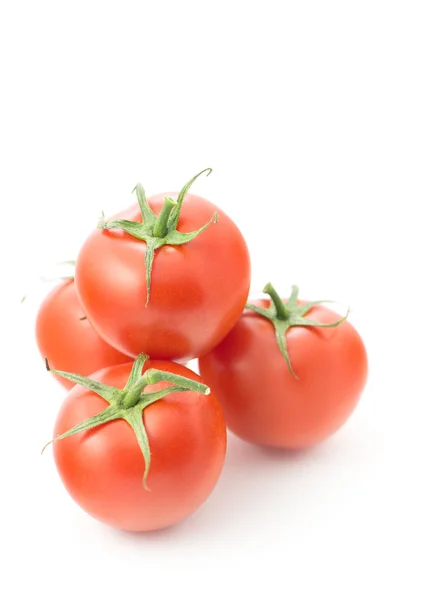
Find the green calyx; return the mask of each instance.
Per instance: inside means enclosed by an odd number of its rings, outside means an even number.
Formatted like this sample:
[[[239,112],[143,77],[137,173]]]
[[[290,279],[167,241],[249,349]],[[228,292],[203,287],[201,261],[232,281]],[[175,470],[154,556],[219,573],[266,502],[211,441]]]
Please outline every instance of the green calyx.
[[[70,273],[68,274],[59,275],[55,277],[41,277],[42,282],[50,282],[59,281],[74,280],[75,276],[75,270],[76,260],[65,260],[67,261],[62,261],[56,264],[57,267],[65,267],[70,269]]]
[[[56,266],[61,267],[63,266],[70,267],[73,272],[69,274],[59,275],[55,277],[40,277],[40,280],[45,283],[61,281],[74,280],[75,264],[75,260],[69,260],[63,261],[56,263]],[[27,293],[21,299],[21,304],[25,302],[27,298]]]
[[[218,215],[215,211],[210,220],[198,229],[192,232],[184,233],[177,231],[177,226],[184,198],[195,180],[204,173],[208,175],[213,171],[208,167],[196,175],[183,186],[176,200],[166,197],[161,213],[157,216],[149,206],[142,184],[137,184],[135,190],[142,217],[142,223],[122,219],[105,222],[104,214],[98,224],[98,228],[109,230],[114,229],[121,229],[137,239],[146,242],[146,252],[145,259],[147,296],[146,307],[149,303],[151,290],[151,278],[155,251],[165,245],[182,245],[188,243],[202,233],[212,222],[217,223]]]
[[[86,420],[53,439],[43,448],[42,453],[49,444],[76,434],[84,432],[114,420],[123,419],[132,427],[145,460],[145,470],[143,478],[143,487],[148,490],[147,479],[149,473],[151,457],[148,437],[144,423],[144,411],[148,406],[172,393],[187,391],[192,391],[209,396],[210,390],[206,385],[188,378],[156,369],[149,369],[142,375],[144,364],[149,357],[145,354],[140,354],[135,360],[127,382],[122,390],[96,381],[87,377],[50,368],[46,358],[46,366],[49,371],[92,391],[105,400],[109,406],[100,413]],[[155,392],[144,393],[145,387],[162,381],[173,384]]]
[[[261,316],[271,321],[274,328],[278,346],[287,364],[290,373],[297,379],[297,377],[292,368],[287,348],[286,333],[291,327],[299,326],[322,327],[327,328],[336,327],[342,323],[349,315],[349,309],[344,317],[335,322],[327,324],[314,321],[304,316],[314,307],[323,303],[333,301],[325,300],[320,300],[298,305],[298,286],[292,286],[292,293],[287,301],[283,302],[272,284],[268,283],[262,291],[271,297],[271,303],[269,308],[265,309],[251,304],[247,304],[246,308],[255,312]]]

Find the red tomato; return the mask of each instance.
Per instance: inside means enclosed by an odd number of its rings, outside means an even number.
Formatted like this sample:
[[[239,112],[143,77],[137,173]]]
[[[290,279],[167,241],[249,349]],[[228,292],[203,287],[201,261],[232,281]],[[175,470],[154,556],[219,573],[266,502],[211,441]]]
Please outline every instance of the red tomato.
[[[39,310],[36,321],[36,336],[39,349],[42,356],[47,357],[53,368],[88,375],[102,368],[120,363],[129,362],[130,358],[107,344],[95,331],[87,318],[78,300],[74,280],[68,280],[55,287],[44,300]],[[54,375],[61,384],[70,390],[74,384]]]
[[[292,374],[279,348],[272,323],[262,316],[247,309],[228,336],[211,352],[199,359],[199,368],[204,381],[213,389],[222,406],[227,426],[236,434],[245,440],[258,444],[292,449],[310,446],[322,441],[336,431],[348,418],[354,409],[365,385],[367,374],[367,360],[365,348],[359,334],[347,320],[334,328],[293,326],[285,334],[291,366],[296,376]],[[306,314],[311,320],[326,324],[338,321],[339,315],[323,306],[317,305]],[[257,300],[252,303],[263,308],[268,308],[269,301]]]
[[[88,513],[97,519],[117,528],[135,531],[146,531],[166,527],[182,520],[198,508],[211,493],[220,475],[225,457],[226,433],[221,409],[213,394],[207,396],[191,391],[170,393],[144,409],[142,416],[149,442],[151,459],[147,482],[148,490],[142,485],[146,464],[135,434],[130,425],[122,419],[114,420],[89,430],[54,442],[54,455],[57,468],[65,487],[76,502]],[[59,413],[55,427],[55,437],[107,408],[109,403],[93,392],[77,384],[68,395]],[[123,389],[133,366],[129,363],[107,368],[92,376],[96,381]],[[142,372],[155,368],[186,377],[201,382],[200,377],[182,365],[164,361],[147,361]],[[161,382],[145,387],[144,394],[167,388],[170,383]]]
[[[76,269],[76,280],[79,297],[92,324],[104,339],[122,352],[134,356],[144,351],[154,358],[164,358],[186,361],[208,352],[230,331],[242,312],[248,293],[250,281],[250,260],[245,240],[237,227],[228,216],[208,201],[193,194],[187,194],[182,205],[177,230],[183,233],[195,230],[212,219],[214,210],[218,212],[218,222],[210,225],[193,240],[182,245],[165,245],[155,250],[151,281],[151,296],[147,305],[147,291],[145,263],[147,244],[122,230],[95,230],[85,243],[78,257]],[[142,223],[142,217],[136,204],[114,218]],[[160,214],[167,194],[159,194],[147,200],[156,215]]]

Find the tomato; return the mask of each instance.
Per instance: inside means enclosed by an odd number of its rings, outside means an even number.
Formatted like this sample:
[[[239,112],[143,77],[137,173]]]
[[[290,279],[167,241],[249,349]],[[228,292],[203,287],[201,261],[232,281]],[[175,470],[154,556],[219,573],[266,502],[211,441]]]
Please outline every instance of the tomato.
[[[158,194],[121,213],[94,231],[84,244],[77,259],[76,280],[79,297],[92,324],[104,339],[123,353],[135,356],[143,350],[153,358],[164,358],[185,361],[204,354],[217,345],[233,326],[242,312],[247,298],[250,282],[250,263],[248,250],[244,238],[234,223],[225,213],[203,198],[182,190],[177,201],[168,199],[171,194]],[[151,220],[150,231],[166,212],[177,210],[177,202],[180,207],[176,232],[172,220],[163,219],[171,228],[170,233],[161,232],[159,237],[138,230],[145,221],[142,216],[143,209]],[[183,232],[195,231],[197,235],[185,243]],[[141,201],[143,193],[139,187]]]
[[[83,375],[88,375],[102,368],[120,363],[129,362],[130,358],[106,343],[95,331],[86,317],[77,296],[74,280],[71,279],[60,284],[50,292],[41,305],[36,320],[36,338],[41,355],[48,358],[52,366],[56,369],[77,372]],[[60,377],[55,377],[68,389],[74,387],[72,383]]]
[[[226,431],[221,409],[213,394],[203,395],[210,390],[201,384],[201,378],[184,366],[166,361],[148,361],[143,365],[138,363],[139,357],[134,365],[128,363],[109,367],[93,375],[94,380],[117,389],[104,388],[107,398],[120,394],[133,370],[134,384],[128,389],[136,389],[140,403],[151,394],[163,389],[165,396],[143,408],[133,404],[123,412],[124,400],[119,398],[120,409],[115,408],[116,401],[109,403],[92,390],[76,385],[68,395],[60,410],[55,426],[54,451],[55,463],[65,487],[76,502],[88,513],[97,519],[114,527],[132,531],[146,531],[166,527],[182,520],[198,508],[211,493],[220,475],[225,457]],[[122,411],[119,415],[108,421],[95,417],[100,424],[61,439],[55,438],[83,421],[112,410]],[[159,375],[170,379],[147,384],[142,394],[138,382],[152,373],[153,369],[167,371]],[[191,386],[203,389],[203,393],[191,390],[177,392],[176,377],[189,379],[179,381],[179,389]],[[84,377],[75,379],[89,385]]]
[[[278,340],[270,317],[265,314],[275,315],[274,305],[278,298],[270,306],[268,300],[255,300],[252,305],[260,309],[263,314],[247,309],[227,337],[214,349],[199,360],[199,368],[204,381],[213,389],[223,408],[227,425],[234,433],[245,440],[258,444],[292,449],[312,446],[334,433],[348,418],[354,409],[365,385],[367,374],[367,356],[361,337],[348,321],[342,321],[336,313],[314,302],[304,317],[298,315],[305,303],[295,301],[298,293],[294,293],[292,308],[277,325]],[[289,327],[285,324],[287,318],[303,322]],[[279,345],[286,342],[284,355]],[[336,324],[332,328],[314,325]]]

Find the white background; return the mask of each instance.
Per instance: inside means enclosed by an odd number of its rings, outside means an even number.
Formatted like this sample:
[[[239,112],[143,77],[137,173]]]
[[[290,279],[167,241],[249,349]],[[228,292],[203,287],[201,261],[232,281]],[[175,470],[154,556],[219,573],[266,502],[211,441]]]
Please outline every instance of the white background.
[[[399,597],[416,600],[428,597],[426,567],[428,422],[426,325],[428,104],[428,10],[426,1],[245,1],[34,2],[17,0],[3,3],[0,12],[1,95],[0,133],[2,425],[1,430],[3,575],[0,584],[1,598],[219,598],[342,599]],[[109,215],[132,202],[131,190],[140,179],[151,193],[178,188],[195,173],[211,165],[213,175],[196,183],[195,190],[217,203],[238,222],[251,247],[254,291],[271,279],[284,295],[297,282],[304,298],[330,297],[352,305],[351,320],[364,336],[370,359],[370,379],[359,407],[347,425],[329,441],[315,449],[295,455],[267,452],[231,438],[224,472],[213,495],[196,514],[175,528],[147,535],[130,535],[101,525],[83,513],[60,486],[50,451],[40,458],[40,449],[49,438],[64,391],[45,373],[33,339],[33,319],[43,292],[33,283],[57,261],[74,257],[82,240],[95,225],[102,209]],[[18,305],[24,291],[31,291],[27,305]]]

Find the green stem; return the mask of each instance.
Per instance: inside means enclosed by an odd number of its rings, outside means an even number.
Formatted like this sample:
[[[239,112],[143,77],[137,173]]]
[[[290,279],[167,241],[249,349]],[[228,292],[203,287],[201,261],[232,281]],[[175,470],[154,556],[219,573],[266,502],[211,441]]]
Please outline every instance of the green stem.
[[[120,229],[137,239],[146,242],[146,253],[145,258],[147,295],[145,300],[148,307],[151,291],[151,277],[155,252],[160,248],[166,245],[171,246],[176,246],[189,243],[203,232],[212,222],[217,223],[219,214],[214,213],[210,220],[198,229],[188,232],[177,231],[177,227],[183,200],[195,180],[205,172],[208,176],[212,170],[208,168],[200,172],[184,185],[178,195],[177,200],[166,197],[161,212],[157,217],[150,207],[146,197],[144,189],[141,184],[137,184],[135,190],[142,218],[142,222],[123,219],[117,219],[106,222],[104,214],[98,224],[98,228],[105,230]]]
[[[177,198],[177,206],[173,214],[171,215],[170,228],[174,230],[178,227],[177,226],[183,201],[186,195],[193,184],[202,174],[206,173],[206,177],[212,172],[212,168],[206,168],[190,179],[183,187],[180,191]]]
[[[305,317],[309,310],[323,302],[330,302],[327,300],[310,302],[303,304],[298,304],[298,286],[292,286],[292,291],[287,302],[285,305],[271,283],[267,283],[262,292],[269,294],[272,301],[268,309],[251,304],[247,304],[246,308],[253,311],[257,314],[271,322],[273,326],[278,347],[285,360],[290,373],[296,380],[298,378],[292,367],[287,347],[287,339],[286,335],[289,329],[296,326],[311,327],[337,327],[348,317],[349,308],[346,315],[337,321],[330,323],[323,323],[311,320]]]
[[[290,312],[286,308],[281,298],[271,283],[270,282],[263,288],[263,292],[268,294],[271,298],[274,307],[276,311],[276,317],[281,320],[286,320],[290,317]]]
[[[204,384],[172,373],[155,369],[149,369],[144,376],[146,379],[147,384],[154,384],[161,381],[168,382],[185,387],[189,390],[208,395],[210,392],[210,388]]]
[[[148,204],[144,188],[139,182],[134,189],[136,193],[139,206],[143,221],[146,226],[152,226],[156,220],[156,216]]]
[[[177,206],[177,202],[170,198],[165,196],[165,201],[160,214],[157,218],[154,227],[153,232],[153,236],[159,238],[164,238],[168,231],[168,221],[172,210]]]
[[[211,392],[206,385],[192,379],[157,369],[148,369],[142,376],[141,373],[148,356],[141,353],[136,359],[130,373],[127,383],[123,389],[116,388],[86,377],[71,373],[53,370],[52,371],[68,380],[81,385],[95,393],[106,401],[109,405],[104,410],[55,437],[53,441],[57,442],[69,436],[95,428],[111,421],[123,419],[131,425],[143,455],[145,464],[143,479],[144,488],[147,489],[147,477],[149,473],[151,457],[149,439],[144,423],[144,410],[150,405],[173,393],[192,391],[207,395]],[[173,386],[166,386],[156,391],[145,393],[145,386],[163,381],[173,383]],[[50,370],[49,364],[46,359],[46,368]]]
[[[127,409],[132,407],[136,405],[140,399],[142,393],[148,382],[146,376],[141,376],[137,381],[125,395],[122,401],[122,406]]]
[[[208,395],[210,393],[210,389],[205,385],[199,382],[171,373],[155,369],[149,369],[135,382],[123,398],[121,402],[122,407],[126,409],[132,408],[134,406],[141,400],[143,391],[147,385],[152,385],[161,382],[168,382],[185,389]],[[163,393],[169,393],[166,388]]]

